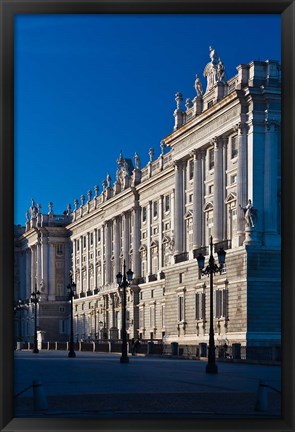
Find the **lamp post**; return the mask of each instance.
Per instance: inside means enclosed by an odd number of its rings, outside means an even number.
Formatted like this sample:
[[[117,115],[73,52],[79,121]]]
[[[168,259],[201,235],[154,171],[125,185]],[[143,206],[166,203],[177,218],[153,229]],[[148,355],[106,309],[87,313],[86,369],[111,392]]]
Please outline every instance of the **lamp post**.
[[[38,347],[37,334],[37,304],[39,303],[41,294],[40,292],[36,290],[36,286],[35,288],[35,290],[32,294],[31,292],[31,302],[35,304],[34,326],[34,346],[33,353],[39,353]]]
[[[123,275],[119,272],[116,277],[118,285],[119,285],[119,291],[122,292],[122,355],[120,358],[120,362],[123,363],[128,363],[129,361],[128,355],[127,352],[127,343],[126,320],[126,289],[129,285],[133,278],[133,272],[129,269],[126,274],[126,266],[125,261],[124,259],[123,271]]]
[[[73,283],[72,276],[72,272],[70,272],[70,283],[67,287],[68,292],[69,296],[69,300],[71,301],[71,311],[70,330],[70,337],[69,350],[68,357],[71,358],[75,358],[76,356],[74,349],[74,340],[73,321],[73,298],[75,294],[76,289],[76,285],[74,281]]]
[[[225,262],[225,257],[226,253],[222,248],[217,252],[219,264],[219,266],[216,264],[213,255],[213,241],[211,235],[210,244],[210,253],[209,262],[206,268],[204,270],[205,264],[205,257],[200,253],[197,258],[198,264],[200,270],[202,275],[210,275],[210,324],[209,339],[208,358],[208,362],[206,366],[206,373],[217,373],[218,369],[215,360],[215,348],[214,337],[213,314],[213,277],[217,272],[221,273],[223,266]]]

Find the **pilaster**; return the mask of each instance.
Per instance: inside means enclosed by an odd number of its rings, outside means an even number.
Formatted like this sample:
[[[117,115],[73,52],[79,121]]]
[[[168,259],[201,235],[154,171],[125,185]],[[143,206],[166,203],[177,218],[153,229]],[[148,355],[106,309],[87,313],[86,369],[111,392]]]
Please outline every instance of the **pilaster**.
[[[183,252],[183,224],[184,226],[183,219],[183,168],[182,161],[175,161],[174,165],[175,167],[175,255],[179,254]]]

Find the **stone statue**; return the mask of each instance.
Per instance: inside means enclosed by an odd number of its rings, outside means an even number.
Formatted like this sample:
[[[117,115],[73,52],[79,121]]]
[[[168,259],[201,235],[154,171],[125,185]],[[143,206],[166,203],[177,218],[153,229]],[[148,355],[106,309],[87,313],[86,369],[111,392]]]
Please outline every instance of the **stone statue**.
[[[49,202],[48,206],[49,210],[48,214],[52,214],[53,212],[53,203],[51,202]]]
[[[141,170],[139,169],[141,169],[141,165],[139,156],[138,155],[136,151],[134,157],[135,165],[135,169]]]
[[[78,199],[75,199],[74,202],[74,210],[77,210],[78,208]]]
[[[99,196],[98,195],[99,189],[98,185],[95,185],[94,188],[95,193],[95,197]]]
[[[193,104],[190,98],[187,98],[185,104],[186,108],[188,109],[192,107],[193,105]]]
[[[92,195],[92,191],[90,190],[88,190],[87,194],[88,198],[88,202],[91,201]]]
[[[149,152],[150,164],[153,160],[154,152],[154,150],[155,149],[151,148],[150,147]]]
[[[217,67],[217,80],[219,81],[223,81],[225,73],[225,68],[223,63],[219,57]]]
[[[194,86],[198,97],[202,97],[203,93],[203,89],[201,81],[198,75],[197,73],[195,82]]]
[[[37,210],[34,199],[32,199],[31,202],[30,212],[33,219],[34,218],[36,217]]]
[[[161,150],[161,154],[164,155],[165,150],[166,146],[165,142],[162,140],[160,144]]]
[[[255,228],[254,227],[254,221],[256,218],[256,209],[254,209],[253,205],[250,199],[249,199],[247,204],[246,207],[242,207],[240,204],[240,208],[243,210],[244,214],[244,218],[246,222],[247,227]]]
[[[210,54],[209,54],[211,59],[211,63],[212,63],[214,67],[216,66],[218,62],[217,57],[215,50],[215,49],[210,46],[209,48]]]
[[[109,172],[106,177],[106,181],[107,187],[111,187],[111,178],[109,174]]]
[[[116,179],[119,184],[121,180],[121,170],[119,167],[116,171]]]
[[[25,215],[26,217],[26,222],[29,222],[29,211],[26,211]]]

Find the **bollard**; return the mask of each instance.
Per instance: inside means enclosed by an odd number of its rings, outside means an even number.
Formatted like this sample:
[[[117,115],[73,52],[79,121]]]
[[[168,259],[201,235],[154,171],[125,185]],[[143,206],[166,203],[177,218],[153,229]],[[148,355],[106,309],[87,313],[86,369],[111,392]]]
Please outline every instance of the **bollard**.
[[[33,394],[34,410],[38,411],[47,410],[48,408],[47,400],[44,391],[42,383],[37,380],[33,380],[33,385],[32,383],[33,390]]]
[[[260,380],[257,392],[257,399],[255,409],[257,411],[266,411],[268,408],[268,387],[266,383],[262,380]]]

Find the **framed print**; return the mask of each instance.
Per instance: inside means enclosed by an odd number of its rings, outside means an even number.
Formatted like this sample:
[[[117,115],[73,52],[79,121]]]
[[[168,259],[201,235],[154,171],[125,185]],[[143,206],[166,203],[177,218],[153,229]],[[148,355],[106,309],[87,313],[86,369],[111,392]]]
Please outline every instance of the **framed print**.
[[[294,340],[292,250],[293,231],[294,53],[294,1],[134,1],[18,1],[0,0],[1,34],[1,268],[1,395],[0,414],[2,431],[53,430],[279,430],[294,431]]]

